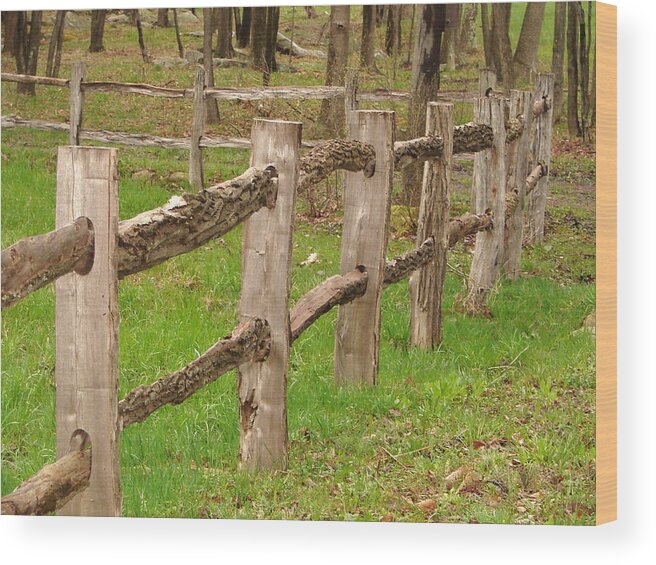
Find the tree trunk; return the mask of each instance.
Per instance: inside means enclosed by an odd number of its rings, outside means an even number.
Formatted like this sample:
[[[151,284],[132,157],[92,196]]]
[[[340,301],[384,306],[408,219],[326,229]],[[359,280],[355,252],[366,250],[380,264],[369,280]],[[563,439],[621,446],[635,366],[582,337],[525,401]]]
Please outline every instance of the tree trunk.
[[[590,134],[589,130],[590,120],[590,102],[589,79],[589,69],[590,47],[591,30],[586,29],[586,15],[583,9],[582,1],[577,3],[579,14],[579,46],[578,63],[579,71],[578,75],[581,98],[581,118],[580,123],[582,139],[586,142],[590,142]],[[590,21],[592,7],[589,2],[589,9],[588,20]]]
[[[18,46],[17,42],[18,34],[17,36],[18,18],[19,12],[3,11],[1,15],[4,29],[3,36],[4,40],[3,45],[2,52],[15,56],[17,51]]]
[[[400,49],[401,39],[401,13],[402,5],[390,5],[388,11],[385,44],[385,50],[388,56],[397,57]]]
[[[531,73],[536,71],[536,60],[546,3],[544,2],[529,2],[527,5],[519,38],[513,59],[514,75],[516,79],[528,80]]]
[[[213,8],[203,8],[203,27],[204,31],[203,40],[203,64],[205,72],[205,85],[210,88],[214,86],[214,74],[212,44],[212,38],[214,29],[212,16]],[[219,122],[219,114],[217,101],[213,98],[206,98],[206,117],[205,119],[207,124],[215,124]]]
[[[326,86],[344,86],[349,50],[350,5],[335,5],[331,9],[328,53],[326,71]],[[321,111],[321,121],[331,134],[336,135],[344,128],[344,101],[341,97],[323,101]]]
[[[578,23],[578,11],[575,2],[568,2],[567,45],[568,77],[568,90],[567,113],[569,135],[572,137],[580,136],[581,132],[578,116],[578,66],[577,62],[578,46],[578,35],[577,31]]]
[[[305,6],[304,8],[308,19],[313,19],[317,17],[316,11],[314,7],[315,6]]]
[[[251,43],[251,60],[254,68],[262,72],[266,71],[266,61],[265,57],[266,45],[266,38],[267,8],[259,7],[252,7],[250,39]]]
[[[100,52],[104,50],[103,40],[106,14],[106,10],[91,10],[91,34],[89,52]]]
[[[252,12],[253,8],[249,7],[244,7],[243,9],[241,21],[237,29],[237,44],[239,48],[246,48],[250,44],[251,38],[251,34]]]
[[[475,3],[463,4],[463,13],[458,43],[457,44],[456,55],[459,64],[464,56],[473,53],[475,48],[476,18],[477,20],[478,5]]]
[[[169,27],[169,24],[168,9],[164,8],[165,9],[158,9],[157,12],[157,25],[160,27]]]
[[[373,69],[375,64],[374,54],[375,32],[375,6],[371,5],[362,5],[363,14],[362,35],[360,58],[361,67],[368,69]]]
[[[514,80],[512,62],[513,56],[509,36],[509,28],[511,8],[511,3],[496,3],[491,5],[492,15],[492,44],[497,74],[503,84],[506,91],[512,90]]]
[[[494,56],[494,52],[492,34],[492,29],[489,12],[488,5],[487,3],[480,3],[481,11],[481,20],[483,41],[484,47],[485,63],[487,68],[496,70],[496,61]]]
[[[564,97],[563,93],[564,83],[564,61],[567,12],[567,4],[564,2],[559,2],[555,4],[554,23],[554,38],[552,54],[552,68],[551,70],[554,75],[554,99],[553,103],[554,121],[557,121],[563,110]]]
[[[16,31],[17,35],[16,64],[17,70],[19,74],[23,74],[36,75],[41,35],[42,11],[32,11],[28,25],[27,12],[18,12],[18,19]],[[28,83],[19,83],[17,89],[20,94],[35,95],[35,85]]]
[[[149,60],[149,55],[144,41],[143,32],[141,21],[138,9],[132,11],[134,15],[135,23],[137,29],[138,41],[143,62],[148,64]]]
[[[275,56],[276,52],[277,38],[279,23],[280,7],[268,7],[266,10],[266,21],[265,46],[264,55],[265,65],[263,75],[263,82],[264,86],[268,86],[270,81],[270,74],[277,71],[277,64]]]
[[[216,48],[216,55],[220,58],[232,58],[234,55],[234,51],[232,45],[232,8],[215,8],[218,16],[217,21],[218,34]]]
[[[177,13],[177,9],[173,9],[174,26],[175,28],[176,40],[178,48],[179,55],[180,59],[184,57],[184,49],[182,44],[179,23]]]
[[[63,34],[66,15],[66,10],[61,10],[57,12],[51,36],[48,53],[46,69],[46,76],[53,77],[58,77],[61,61],[61,54],[63,39]]]
[[[424,134],[426,122],[426,112],[427,104],[435,98],[440,86],[440,55],[442,35],[445,26],[446,10],[444,5],[429,4],[422,7],[419,26],[414,49],[412,71],[412,87],[408,119],[408,129],[409,137],[418,137]],[[416,205],[418,201],[420,184],[419,180],[423,167],[415,165],[405,167],[403,174],[404,198],[405,204]]]

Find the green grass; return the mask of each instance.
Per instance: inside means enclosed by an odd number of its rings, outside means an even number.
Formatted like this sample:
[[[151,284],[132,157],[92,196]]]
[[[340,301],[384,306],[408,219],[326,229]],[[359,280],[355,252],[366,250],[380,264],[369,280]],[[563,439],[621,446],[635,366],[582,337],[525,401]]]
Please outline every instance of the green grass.
[[[125,516],[590,524],[595,522],[595,349],[594,336],[580,330],[582,320],[594,309],[594,173],[588,157],[566,154],[554,162],[545,245],[524,249],[521,280],[500,282],[491,295],[492,319],[466,318],[453,307],[471,260],[471,244],[458,246],[450,255],[444,307],[444,342],[437,352],[425,352],[408,347],[408,284],[393,285],[384,293],[379,381],[373,389],[341,389],[335,386],[332,369],[335,311],[321,318],[293,345],[288,379],[289,471],[251,475],[238,471],[238,409],[234,373],[228,373],[180,406],[162,408],[145,422],[127,428],[121,436],[123,511]],[[190,362],[235,326],[239,287],[241,229],[237,229],[202,248],[120,282],[120,396]],[[54,290],[52,286],[35,293],[2,315],[2,495],[55,459],[54,373]],[[13,130],[2,132],[2,246],[54,228],[56,146],[68,143],[64,134]],[[188,188],[185,181],[170,180],[170,173],[187,171],[186,151],[120,148],[120,218],[154,207]],[[191,113],[185,102],[99,94],[86,97],[85,127],[184,136]],[[83,56],[91,61],[90,79],[137,80],[179,86],[191,85],[190,69],[164,70],[140,65],[133,31],[123,26],[107,29],[107,54],[85,55],[86,34],[70,31],[66,42],[62,77],[73,59]],[[339,209],[318,222],[299,221],[293,238],[292,301],[339,269]],[[37,98],[20,97],[3,82],[3,112],[63,121],[67,111],[67,93],[39,88]],[[206,175],[211,182],[231,178],[248,167],[248,153],[235,150],[211,150],[205,155]],[[324,62],[293,60],[297,71],[274,74],[275,84],[321,84]],[[246,135],[255,108],[245,105],[221,105],[225,118],[214,132]],[[466,210],[472,163],[457,164],[453,198],[454,214]],[[310,47],[326,17],[319,7],[320,19],[308,23],[297,8],[295,40]],[[147,29],[146,41],[157,54],[174,54],[171,30]],[[408,87],[409,69],[399,69],[396,76],[381,63],[385,75],[369,77],[371,86]],[[259,84],[259,76],[227,68],[219,73],[219,84]],[[304,102],[297,105],[306,120],[305,137],[319,137],[315,106]],[[298,111],[281,102],[268,107],[276,117],[299,117]],[[395,255],[413,246],[409,238],[392,239],[387,255]],[[152,182],[131,180],[133,172],[146,168],[156,172]],[[449,489],[445,478],[460,467],[466,476]],[[474,61],[456,75],[477,80]],[[299,265],[313,251],[320,261],[305,267]],[[521,8],[513,9],[513,30],[521,19]],[[281,30],[289,24],[291,13],[283,10]],[[455,121],[468,119],[464,108]],[[435,507],[416,505],[432,499]],[[184,35],[187,45],[200,41]]]

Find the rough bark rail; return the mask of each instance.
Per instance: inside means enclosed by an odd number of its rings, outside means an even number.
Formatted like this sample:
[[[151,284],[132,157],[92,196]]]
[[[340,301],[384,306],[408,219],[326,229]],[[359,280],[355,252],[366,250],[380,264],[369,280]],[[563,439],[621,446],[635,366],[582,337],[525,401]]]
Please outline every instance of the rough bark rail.
[[[534,189],[541,178],[547,175],[548,171],[548,167],[543,163],[539,163],[539,164],[535,166],[527,177],[526,182],[526,195],[530,194]]]
[[[202,355],[188,365],[148,385],[139,386],[128,394],[118,405],[120,425],[120,430],[131,424],[141,422],[158,409],[168,404],[176,405],[181,403],[203,387],[213,382],[228,371],[249,360],[264,360],[269,353],[270,331],[268,321],[258,318],[254,318],[237,326],[231,335],[218,341]]]
[[[59,277],[72,271],[84,274],[89,270],[93,261],[94,239],[93,226],[87,218],[81,217],[66,226],[48,233],[23,239],[3,251],[1,256],[2,274],[2,288],[1,299],[3,308],[12,306],[29,294],[50,283]]]
[[[1,497],[1,514],[6,515],[43,515],[56,511],[88,486],[91,473],[92,455],[90,436],[83,430],[79,429],[72,434],[69,452],[54,463],[45,466],[40,471],[17,487],[11,494]]]

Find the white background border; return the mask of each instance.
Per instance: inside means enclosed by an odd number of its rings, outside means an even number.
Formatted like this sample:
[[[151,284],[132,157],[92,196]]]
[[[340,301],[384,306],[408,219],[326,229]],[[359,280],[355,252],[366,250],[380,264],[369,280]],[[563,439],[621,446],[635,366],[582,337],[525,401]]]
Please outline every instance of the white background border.
[[[654,219],[656,185],[653,172],[656,159],[655,126],[652,96],[656,93],[654,74],[656,3],[645,0],[614,0],[618,6],[619,34],[619,227],[619,521],[600,527],[426,525],[133,519],[30,518],[0,517],[0,558],[6,563],[89,563],[137,562],[182,563],[202,558],[223,561],[289,563],[302,561],[340,563],[430,563],[434,562],[499,564],[520,563],[653,563],[656,556],[656,503],[655,426],[656,374],[653,354],[656,349],[654,295],[656,248]],[[193,2],[138,0],[130,2],[109,0],[92,6],[109,8],[193,6]],[[49,9],[90,8],[90,1],[26,1],[19,8]],[[235,0],[232,4],[262,5],[266,2]],[[311,2],[280,2],[301,5]],[[6,6],[17,9],[19,2]]]

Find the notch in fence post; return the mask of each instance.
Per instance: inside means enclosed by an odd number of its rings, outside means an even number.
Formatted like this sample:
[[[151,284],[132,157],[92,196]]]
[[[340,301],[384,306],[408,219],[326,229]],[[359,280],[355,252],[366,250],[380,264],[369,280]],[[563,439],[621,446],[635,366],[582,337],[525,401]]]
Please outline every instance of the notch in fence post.
[[[203,168],[202,149],[200,143],[204,133],[206,115],[207,107],[205,101],[205,72],[203,66],[197,65],[194,84],[193,99],[193,111],[191,135],[190,141],[189,172],[189,180],[191,187],[197,190],[201,190],[204,185]]]
[[[434,348],[440,344],[442,338],[441,325],[441,306],[447,262],[450,197],[450,180],[453,146],[453,104],[430,102],[427,109],[426,134],[440,136],[443,141],[443,150],[437,159],[427,161],[424,165],[423,181],[418,220],[417,241],[418,246],[431,236],[434,238],[434,256],[433,260],[413,273],[409,281],[410,297],[410,339],[412,345],[426,349]]]
[[[490,312],[487,304],[489,293],[498,276],[500,253],[503,242],[505,211],[505,191],[506,181],[505,148],[506,139],[505,124],[505,101],[500,98],[480,98],[475,103],[475,122],[491,125],[493,132],[493,147],[476,153],[474,161],[473,186],[476,193],[477,214],[484,214],[488,209],[492,212],[494,220],[492,228],[477,234],[474,255],[470,271],[467,295],[464,300],[464,310],[471,315],[481,315],[490,316]]]
[[[252,471],[263,469],[287,469],[287,428],[286,385],[291,334],[289,314],[290,275],[293,231],[302,127],[302,123],[255,119],[252,130],[252,151],[251,166],[258,167],[274,164],[278,172],[278,188],[275,207],[263,208],[254,214],[245,222],[243,233],[241,293],[238,316],[242,322],[254,316],[264,318],[269,322],[271,334],[270,353],[265,361],[245,363],[238,368],[238,386],[240,406],[240,467]]]
[[[535,164],[541,163],[546,166],[547,174],[541,177],[528,199],[528,240],[532,243],[541,244],[544,238],[544,223],[551,155],[554,84],[554,74],[541,73],[537,76],[535,95],[535,102],[546,101],[546,105],[541,106],[546,109],[535,117],[533,152]]]
[[[84,62],[74,62],[72,66],[70,84],[69,82],[70,98],[70,117],[69,144],[72,146],[80,145],[80,133],[82,128],[83,116],[84,93],[82,89],[82,84],[86,75],[86,66]]]
[[[366,179],[362,172],[347,172],[344,200],[344,213],[340,270],[343,275],[361,265],[367,269],[368,281],[366,293],[351,303],[339,307],[337,319],[334,364],[335,377],[338,384],[375,384],[378,367],[381,317],[380,309],[389,229],[389,220],[394,163],[393,153],[395,132],[395,112],[371,111],[356,111],[350,119],[350,137],[373,145],[376,152],[376,166],[374,176]]]
[[[508,180],[506,189],[507,195],[516,190],[514,208],[506,219],[502,260],[502,268],[505,274],[512,280],[516,280],[519,276],[523,230],[523,223],[526,192],[526,178],[528,174],[530,134],[533,122],[532,101],[534,93],[512,90],[510,100],[510,118],[521,116],[523,120],[523,128],[521,134],[514,140],[507,145],[506,167]]]
[[[59,513],[65,515],[100,516],[119,516],[121,512],[121,495],[119,465],[118,395],[118,275],[117,270],[118,190],[117,155],[115,149],[71,146],[58,148],[56,226],[61,227],[82,216],[92,221],[94,233],[94,263],[86,275],[71,273],[58,279],[56,285],[56,359],[55,370],[56,390],[57,458],[66,454],[72,432],[79,428],[87,431],[93,443],[93,463],[89,487],[64,506]]]

